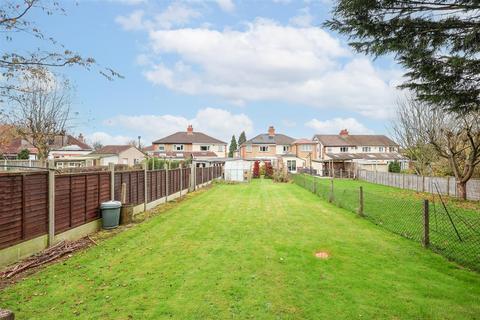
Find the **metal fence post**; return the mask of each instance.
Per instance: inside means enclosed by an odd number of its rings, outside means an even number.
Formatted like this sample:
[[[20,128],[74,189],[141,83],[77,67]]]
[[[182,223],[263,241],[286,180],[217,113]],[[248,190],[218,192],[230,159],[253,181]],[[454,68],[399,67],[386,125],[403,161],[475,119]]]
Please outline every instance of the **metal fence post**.
[[[110,173],[110,196],[111,200],[114,200],[115,179],[115,174],[114,163],[109,163],[108,165]]]
[[[364,197],[363,188],[361,185],[359,188],[359,207],[358,212],[359,216],[364,217]]]
[[[331,181],[331,185],[329,198],[329,202],[333,202],[334,200],[334,181],[332,177]]]
[[[55,238],[55,165],[53,160],[48,161],[48,246],[50,247],[54,244]]]
[[[422,243],[424,247],[428,247],[430,243],[429,234],[429,200],[427,199],[425,199],[423,205],[423,226],[424,231],[423,236]]]

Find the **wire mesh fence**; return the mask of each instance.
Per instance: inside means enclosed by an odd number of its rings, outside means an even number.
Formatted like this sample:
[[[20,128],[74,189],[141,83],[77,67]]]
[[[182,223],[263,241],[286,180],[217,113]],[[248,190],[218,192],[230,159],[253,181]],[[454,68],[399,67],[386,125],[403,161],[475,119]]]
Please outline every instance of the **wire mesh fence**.
[[[375,186],[355,180],[322,178],[304,174],[298,174],[293,176],[294,183],[314,193],[322,199],[342,208],[360,215],[375,224],[404,237],[422,243],[432,250],[467,267],[480,271],[480,212],[477,205],[457,200],[448,199],[440,194],[433,194],[419,193],[380,186]]]

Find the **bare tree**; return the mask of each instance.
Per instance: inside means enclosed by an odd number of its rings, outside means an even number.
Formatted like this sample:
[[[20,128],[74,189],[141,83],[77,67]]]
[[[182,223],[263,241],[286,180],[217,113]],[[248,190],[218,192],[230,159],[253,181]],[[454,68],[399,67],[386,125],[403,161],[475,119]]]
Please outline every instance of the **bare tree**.
[[[411,97],[397,100],[396,107],[396,116],[391,125],[391,130],[396,142],[398,143],[407,157],[412,160],[415,172],[419,175],[427,175],[432,173],[432,164],[438,159],[438,155],[435,149],[426,136],[419,129],[426,125],[425,121],[428,121],[428,116],[430,112],[427,106]]]
[[[102,148],[103,148],[103,144],[99,141],[94,141],[92,144],[93,149],[96,151]]]
[[[22,89],[21,84],[25,77],[33,77],[40,78],[48,68],[54,68],[70,66],[81,66],[88,69],[92,67],[98,67],[95,60],[90,57],[84,57],[66,48],[57,42],[54,38],[43,33],[39,26],[30,18],[41,13],[49,16],[55,13],[64,14],[65,12],[61,5],[62,2],[53,0],[2,0],[0,6],[0,35],[4,37],[5,43],[0,49],[0,98],[5,97],[10,98],[11,93]],[[13,45],[9,49],[8,44],[13,43],[16,37],[23,34],[28,37],[32,37],[40,42],[44,42],[48,50],[41,47],[31,48],[31,51],[20,51]],[[122,76],[110,68],[99,68],[99,72],[108,79],[111,79]]]
[[[37,81],[32,81],[23,86],[24,90],[19,94],[12,96],[12,101],[9,105],[9,109],[5,115],[11,125],[15,126],[19,135],[38,149],[38,153],[39,159],[47,159],[50,147],[57,135],[64,135],[66,131],[68,122],[70,119],[70,87],[68,81],[55,79],[53,81],[41,79],[37,79]]]
[[[440,157],[447,159],[457,181],[457,193],[460,198],[465,199],[467,190],[466,184],[472,177],[475,171],[475,167],[480,163],[480,111],[472,111],[468,113],[458,114],[445,113],[438,109],[434,109],[430,108],[430,116],[426,120],[426,125],[423,129],[424,134],[428,139],[435,149]]]

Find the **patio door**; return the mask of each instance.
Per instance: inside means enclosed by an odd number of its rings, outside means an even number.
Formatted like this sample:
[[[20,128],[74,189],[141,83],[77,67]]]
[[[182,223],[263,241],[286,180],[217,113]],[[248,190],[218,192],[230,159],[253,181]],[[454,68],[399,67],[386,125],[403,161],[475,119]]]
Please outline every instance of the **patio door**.
[[[287,160],[287,168],[288,172],[296,172],[296,160]]]

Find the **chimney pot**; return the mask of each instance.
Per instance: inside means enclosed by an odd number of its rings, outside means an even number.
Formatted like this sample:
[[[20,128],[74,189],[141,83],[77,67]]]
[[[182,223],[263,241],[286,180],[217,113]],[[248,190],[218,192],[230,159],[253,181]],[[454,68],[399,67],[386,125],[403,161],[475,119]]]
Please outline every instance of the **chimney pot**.
[[[268,135],[271,137],[275,136],[275,130],[274,126],[270,126],[268,130]]]
[[[188,125],[187,130],[188,135],[189,134],[193,134],[193,127],[190,123],[190,125]]]

